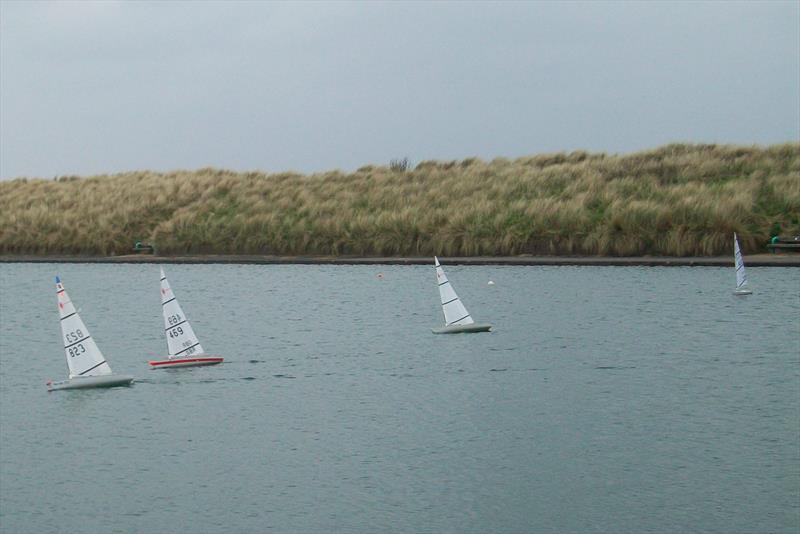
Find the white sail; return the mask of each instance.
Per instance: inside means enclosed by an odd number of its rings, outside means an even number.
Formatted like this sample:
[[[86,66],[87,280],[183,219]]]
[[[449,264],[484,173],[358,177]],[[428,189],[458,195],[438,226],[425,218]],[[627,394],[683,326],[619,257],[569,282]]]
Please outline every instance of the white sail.
[[[168,359],[174,359],[200,355],[204,353],[203,348],[193,331],[185,315],[171,289],[162,267],[161,272],[161,291],[162,307],[168,350]]]
[[[439,263],[438,258],[434,257],[435,261],[436,274],[446,326],[474,324],[474,321],[457,295]]]
[[[734,231],[734,256],[736,273],[737,289],[743,288],[747,283],[747,278],[742,254],[739,245],[736,233]]]
[[[80,317],[62,284],[59,277],[56,277],[56,286],[61,328],[66,358],[69,370],[69,378],[111,375],[112,372],[104,357]]]

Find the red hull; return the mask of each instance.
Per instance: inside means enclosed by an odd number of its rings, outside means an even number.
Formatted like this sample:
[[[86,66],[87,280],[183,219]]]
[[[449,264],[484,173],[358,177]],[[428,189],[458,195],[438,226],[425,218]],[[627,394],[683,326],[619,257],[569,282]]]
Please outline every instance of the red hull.
[[[167,360],[151,361],[148,362],[152,369],[167,368],[173,368],[195,366],[201,366],[218,364],[223,362],[224,358],[220,357],[200,357],[196,358],[187,358]]]

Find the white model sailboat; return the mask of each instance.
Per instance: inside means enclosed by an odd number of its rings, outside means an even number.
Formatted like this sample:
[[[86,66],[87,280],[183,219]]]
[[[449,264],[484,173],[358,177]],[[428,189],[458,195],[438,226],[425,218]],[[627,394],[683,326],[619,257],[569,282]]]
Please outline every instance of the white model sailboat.
[[[211,365],[221,363],[224,358],[217,356],[206,356],[202,347],[184,313],[172,291],[162,268],[160,272],[161,278],[161,291],[162,307],[168,350],[168,358],[164,360],[148,361],[152,369]]]
[[[493,325],[475,323],[471,316],[457,295],[447,278],[439,262],[437,257],[434,257],[437,280],[446,326],[432,329],[434,334],[485,332],[491,329]]]
[[[100,350],[81,319],[57,275],[56,284],[58,305],[62,335],[69,373],[68,380],[56,382],[48,381],[47,385],[49,390],[73,389],[124,386],[130,385],[134,379],[131,375],[114,375]]]
[[[738,237],[734,231],[734,257],[736,277],[736,287],[733,293],[738,296],[753,294],[751,290],[747,287],[747,278],[743,258],[738,241]]]

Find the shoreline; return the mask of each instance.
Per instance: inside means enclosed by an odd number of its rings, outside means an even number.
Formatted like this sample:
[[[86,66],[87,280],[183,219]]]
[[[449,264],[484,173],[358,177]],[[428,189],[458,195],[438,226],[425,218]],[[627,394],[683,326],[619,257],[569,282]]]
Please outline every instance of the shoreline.
[[[377,257],[319,256],[226,255],[191,255],[165,256],[146,254],[132,254],[119,256],[79,256],[63,255],[45,256],[23,255],[0,255],[0,263],[90,263],[107,264],[130,263],[198,264],[231,264],[320,265],[433,265],[433,257]],[[716,267],[733,266],[733,256],[691,257],[660,257],[654,256],[624,257],[592,256],[536,256],[523,255],[495,257],[439,257],[444,265],[501,265],[534,266],[710,266]],[[744,260],[747,267],[800,267],[800,254],[765,254],[745,255]]]

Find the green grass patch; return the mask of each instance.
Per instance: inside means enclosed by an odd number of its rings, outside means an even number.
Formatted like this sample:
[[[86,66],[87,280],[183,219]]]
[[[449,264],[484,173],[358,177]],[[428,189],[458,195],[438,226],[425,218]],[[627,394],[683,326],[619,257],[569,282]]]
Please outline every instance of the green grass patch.
[[[800,234],[800,144],[790,143],[766,147],[673,144],[637,153],[618,155],[596,154],[581,151],[485,161],[475,158],[448,162],[425,161],[410,169],[366,164],[354,173],[330,172],[317,174],[237,172],[210,168],[167,173],[139,172],[87,177],[68,176],[52,180],[22,178],[0,183],[0,254],[129,254],[136,240],[154,243],[160,254],[395,255],[515,255],[519,254],[606,255],[708,255],[731,254],[731,233],[738,232],[746,253],[762,252],[772,234]]]

